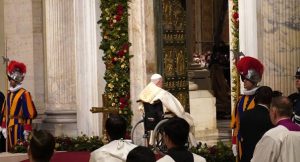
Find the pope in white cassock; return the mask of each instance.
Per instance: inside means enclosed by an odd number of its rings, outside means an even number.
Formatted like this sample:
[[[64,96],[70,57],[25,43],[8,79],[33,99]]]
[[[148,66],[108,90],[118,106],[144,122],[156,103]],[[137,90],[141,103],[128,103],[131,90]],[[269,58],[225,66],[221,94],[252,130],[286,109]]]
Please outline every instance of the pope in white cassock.
[[[181,118],[185,120],[189,123],[190,127],[189,139],[191,143],[192,146],[196,146],[196,141],[194,135],[194,129],[195,131],[193,119],[189,113],[185,112],[183,107],[176,97],[175,97],[169,92],[163,89],[162,88],[163,83],[162,78],[162,76],[158,74],[153,74],[151,77],[151,81],[142,91],[139,96],[139,100],[143,101],[139,103],[139,110],[143,111],[144,107],[143,106],[143,102],[146,102],[152,104],[156,101],[160,100],[162,102],[163,108],[164,113],[170,112],[177,116],[177,117]],[[153,145],[153,138],[150,138],[149,144]]]

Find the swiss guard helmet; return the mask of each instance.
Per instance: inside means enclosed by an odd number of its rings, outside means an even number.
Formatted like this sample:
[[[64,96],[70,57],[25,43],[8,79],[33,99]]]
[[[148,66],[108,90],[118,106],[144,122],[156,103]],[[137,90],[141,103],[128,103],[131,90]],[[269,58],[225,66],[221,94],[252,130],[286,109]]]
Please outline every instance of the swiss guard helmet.
[[[11,79],[17,82],[17,83],[21,83],[23,80],[25,76],[26,72],[26,67],[24,63],[18,62],[14,60],[11,60],[7,68],[7,75],[10,81],[10,79]]]
[[[243,82],[245,78],[246,79],[250,81],[254,84],[256,84],[261,81],[263,72],[264,71],[264,67],[261,62],[257,59],[252,57],[246,56],[242,58],[241,58],[237,64],[237,69],[241,77]]]

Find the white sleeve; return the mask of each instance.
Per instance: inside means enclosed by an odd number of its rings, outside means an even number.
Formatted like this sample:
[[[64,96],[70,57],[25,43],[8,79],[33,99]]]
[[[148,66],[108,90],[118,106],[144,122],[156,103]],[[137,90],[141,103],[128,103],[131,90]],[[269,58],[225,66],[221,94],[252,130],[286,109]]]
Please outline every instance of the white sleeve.
[[[251,160],[251,162],[272,162],[277,161],[278,157],[279,157],[280,149],[280,141],[277,141],[275,140],[271,137],[267,135],[268,136],[263,136],[257,144],[255,148],[253,156]]]
[[[166,155],[165,156],[158,160],[156,161],[159,162],[175,162],[170,156]]]

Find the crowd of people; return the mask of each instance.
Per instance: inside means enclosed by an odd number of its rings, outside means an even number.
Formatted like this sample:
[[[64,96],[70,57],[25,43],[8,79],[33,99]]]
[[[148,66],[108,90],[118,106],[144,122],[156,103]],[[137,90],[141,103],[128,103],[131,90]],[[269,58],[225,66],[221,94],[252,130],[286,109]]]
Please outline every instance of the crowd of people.
[[[300,161],[300,154],[296,153],[300,151],[300,68],[297,69],[295,76],[295,84],[298,92],[294,93],[287,97],[283,96],[281,92],[273,91],[271,87],[257,85],[263,78],[264,65],[257,59],[247,56],[240,59],[237,64],[237,68],[244,86],[244,90],[237,103],[232,115],[231,128],[233,129],[232,140],[232,151],[238,162],[275,161],[279,162],[288,161]],[[90,153],[90,162],[138,162],[142,161],[149,162],[180,162],[184,161],[191,162],[206,162],[205,158],[190,152],[186,146],[187,141],[193,144],[194,124],[190,114],[186,113],[178,100],[173,95],[162,88],[163,83],[162,76],[157,73],[151,76],[151,81],[139,95],[140,104],[139,108],[143,114],[154,104],[159,101],[163,114],[171,114],[170,118],[162,125],[162,135],[163,141],[167,148],[166,154],[159,158],[149,147],[134,145],[131,140],[125,139],[126,131],[128,126],[126,120],[118,114],[110,114],[105,124],[105,128],[109,143]],[[28,156],[31,162],[44,161],[49,161],[54,153],[55,141],[54,137],[48,132],[44,130],[32,130],[31,124],[37,113],[29,92],[21,86],[26,73],[26,67],[23,63],[15,61],[11,61],[7,69],[7,75],[10,85],[6,100],[3,93],[0,93],[0,103],[1,107],[0,122],[0,146],[1,152],[5,151],[5,142],[11,150],[18,140],[30,140],[30,144],[28,148]],[[150,139],[149,144],[153,144]]]

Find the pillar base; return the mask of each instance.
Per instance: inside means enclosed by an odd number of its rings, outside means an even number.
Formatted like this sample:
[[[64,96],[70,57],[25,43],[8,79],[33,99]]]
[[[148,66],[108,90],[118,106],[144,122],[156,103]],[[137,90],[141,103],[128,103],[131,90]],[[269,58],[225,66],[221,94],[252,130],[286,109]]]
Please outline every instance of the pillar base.
[[[74,137],[78,136],[77,127],[77,120],[76,111],[72,111],[65,110],[61,111],[46,111],[45,114],[45,118],[41,124],[41,129],[45,129],[49,131],[55,136],[67,136]]]

